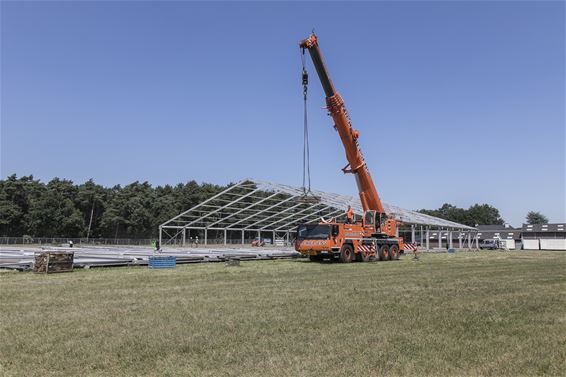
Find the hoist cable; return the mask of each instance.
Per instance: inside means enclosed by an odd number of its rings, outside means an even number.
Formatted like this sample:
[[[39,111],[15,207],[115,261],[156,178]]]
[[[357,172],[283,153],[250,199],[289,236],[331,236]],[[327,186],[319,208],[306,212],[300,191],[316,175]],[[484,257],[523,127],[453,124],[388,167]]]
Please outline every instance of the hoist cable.
[[[302,48],[301,61],[302,59],[302,77],[303,91],[304,113],[304,119],[303,162],[303,191],[305,195],[311,191],[310,166],[310,161],[309,140],[308,127],[307,104],[308,80],[308,73],[306,70],[305,54],[305,50],[306,49]]]

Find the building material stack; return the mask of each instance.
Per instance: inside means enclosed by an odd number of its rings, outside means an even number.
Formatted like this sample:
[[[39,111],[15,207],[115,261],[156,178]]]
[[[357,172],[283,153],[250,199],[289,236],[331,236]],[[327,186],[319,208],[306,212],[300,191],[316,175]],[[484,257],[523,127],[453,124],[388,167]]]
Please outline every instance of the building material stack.
[[[72,272],[73,268],[74,252],[52,251],[36,253],[33,268],[33,272],[38,273]]]

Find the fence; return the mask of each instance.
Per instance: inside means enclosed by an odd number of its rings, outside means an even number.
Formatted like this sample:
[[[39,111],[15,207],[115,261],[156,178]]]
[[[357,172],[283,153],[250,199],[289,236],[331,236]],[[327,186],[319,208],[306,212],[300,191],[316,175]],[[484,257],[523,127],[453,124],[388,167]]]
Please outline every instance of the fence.
[[[22,237],[0,237],[0,245],[56,245],[69,244],[69,241],[72,241],[74,245],[89,245],[93,246],[108,245],[150,246],[156,239],[128,239],[98,238],[92,238],[88,239],[84,238],[69,238],[47,237],[36,237],[24,236]]]
[[[208,238],[206,243],[208,246],[221,245],[219,246],[229,245],[238,246],[247,245],[249,246],[256,238],[245,238],[242,243],[242,239],[233,239],[227,238],[226,241],[222,238]],[[161,246],[176,246],[180,247],[183,246],[183,241],[181,237],[177,237],[169,240]],[[276,239],[274,244],[267,241],[264,246],[276,246],[280,247],[287,246],[291,246],[293,242],[288,242],[282,239]],[[187,238],[185,241],[185,246],[190,247],[196,246],[196,239],[192,238]],[[204,246],[204,239],[199,238],[198,242],[198,246]]]
[[[36,237],[25,236],[21,237],[0,237],[0,245],[47,245],[52,246],[69,245],[69,241],[73,241],[73,245],[80,246],[102,246],[106,245],[111,246],[154,246],[155,239],[133,239],[93,238],[88,239],[84,238],[72,238],[50,237]],[[204,246],[204,240],[199,238],[197,246],[195,239],[187,238],[185,244],[186,247]],[[182,247],[183,244],[181,237],[170,240],[167,244],[161,246],[167,246]],[[213,238],[207,240],[207,245],[224,245],[224,238]],[[226,239],[226,245],[242,246],[242,240],[240,239]],[[276,246],[289,246],[287,242],[276,240]],[[255,238],[245,238],[244,244],[250,245]],[[266,246],[271,246],[271,244],[266,244]]]

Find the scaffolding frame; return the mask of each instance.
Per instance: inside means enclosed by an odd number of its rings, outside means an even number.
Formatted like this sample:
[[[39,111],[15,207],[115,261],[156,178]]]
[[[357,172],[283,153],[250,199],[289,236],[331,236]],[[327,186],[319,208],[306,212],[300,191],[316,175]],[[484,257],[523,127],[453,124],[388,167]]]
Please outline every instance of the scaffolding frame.
[[[229,232],[240,232],[239,240],[243,245],[246,240],[245,233],[250,232],[261,239],[263,234],[270,233],[274,244],[276,239],[289,241],[300,223],[317,222],[321,219],[343,221],[347,207],[351,206],[356,216],[361,216],[363,212],[359,198],[345,195],[312,190],[312,196],[319,200],[303,200],[304,192],[302,188],[281,184],[251,179],[245,179],[228,187],[224,190],[161,224],[159,228],[159,245],[165,245],[176,242],[180,236],[183,247],[187,242],[187,231],[198,231],[204,234],[202,241],[206,246],[209,240],[209,231],[223,232],[223,243],[227,244]],[[417,225],[442,229],[448,231],[473,232],[475,228],[383,203],[385,211],[405,225],[410,225],[412,230],[412,242],[416,242],[414,227]]]

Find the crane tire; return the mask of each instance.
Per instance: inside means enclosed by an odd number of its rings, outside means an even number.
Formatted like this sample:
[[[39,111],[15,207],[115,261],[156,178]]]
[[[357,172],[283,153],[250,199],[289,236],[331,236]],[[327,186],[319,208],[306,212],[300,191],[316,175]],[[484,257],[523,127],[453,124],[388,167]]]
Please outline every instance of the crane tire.
[[[352,261],[354,254],[352,246],[347,244],[348,245],[343,245],[340,252],[340,256],[339,258],[340,262],[344,263],[348,263],[352,262]]]
[[[379,248],[378,253],[378,257],[380,261],[389,260],[389,246],[387,245],[381,245]]]
[[[369,254],[362,251],[359,251],[356,255],[356,261],[359,262],[369,262],[370,260],[370,256]]]
[[[389,248],[389,252],[390,260],[398,260],[399,258],[399,246],[397,245],[393,245]]]

